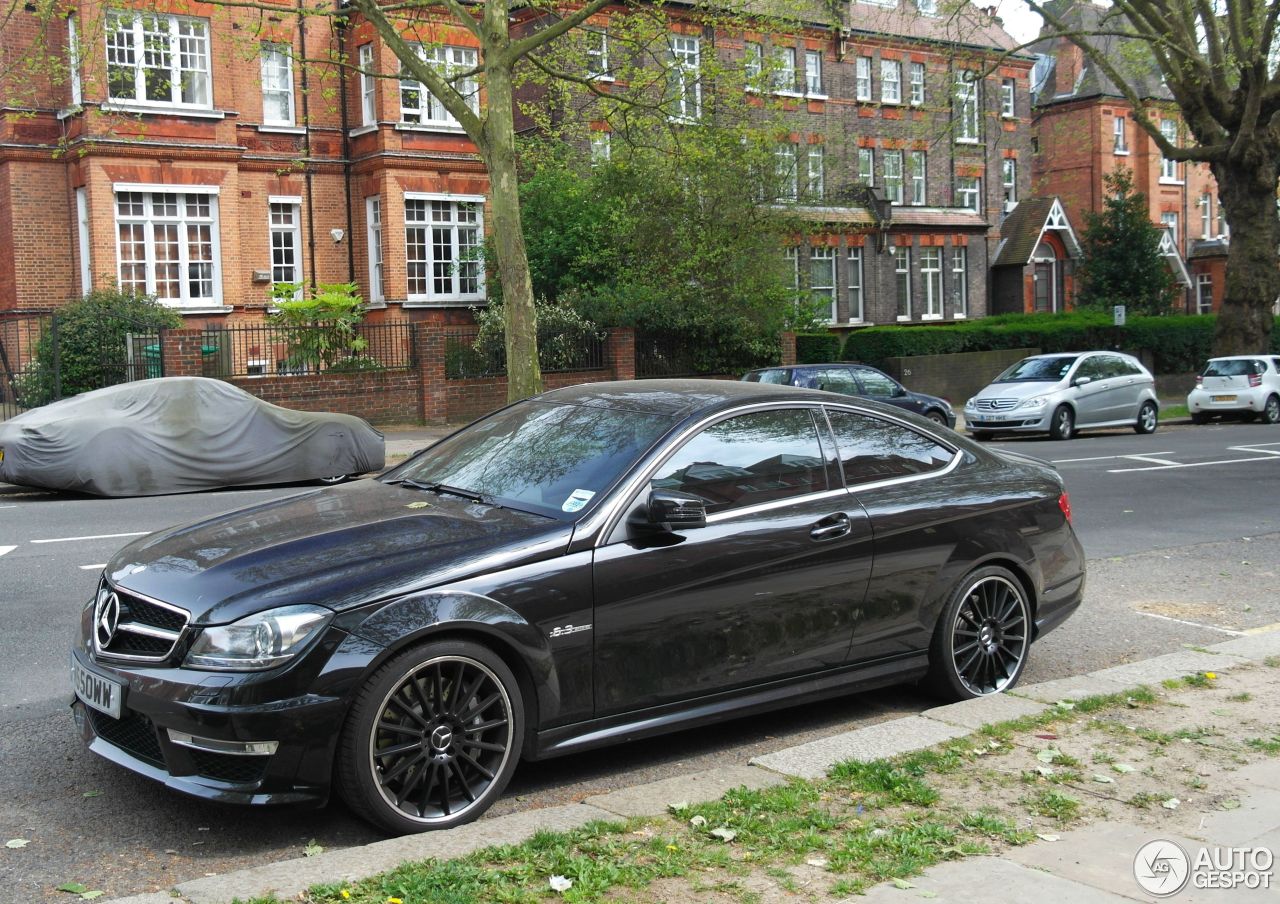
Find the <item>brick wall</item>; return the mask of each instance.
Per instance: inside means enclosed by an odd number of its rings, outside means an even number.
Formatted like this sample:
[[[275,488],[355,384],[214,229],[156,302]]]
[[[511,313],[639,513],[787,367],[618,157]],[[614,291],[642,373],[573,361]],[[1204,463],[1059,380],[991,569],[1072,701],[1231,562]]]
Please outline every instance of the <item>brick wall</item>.
[[[229,381],[264,401],[288,408],[307,411],[348,413],[361,417],[373,424],[411,424],[419,422],[419,391],[417,374],[411,371],[388,371],[382,372],[306,376],[254,377],[238,377]]]
[[[965,401],[991,382],[1001,371],[1025,357],[1040,353],[1038,348],[987,351],[944,355],[888,358],[881,367],[912,390],[946,398],[957,408],[962,407]]]

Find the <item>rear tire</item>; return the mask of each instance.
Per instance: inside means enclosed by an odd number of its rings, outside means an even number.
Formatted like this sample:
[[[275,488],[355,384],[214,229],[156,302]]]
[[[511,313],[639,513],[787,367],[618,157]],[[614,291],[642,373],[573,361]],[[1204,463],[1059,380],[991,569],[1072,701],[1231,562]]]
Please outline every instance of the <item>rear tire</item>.
[[[1158,409],[1154,402],[1146,401],[1141,405],[1134,427],[1135,432],[1142,435],[1154,434],[1158,426]]]
[[[1269,424],[1275,424],[1280,423],[1280,396],[1273,394],[1267,398],[1261,417],[1263,422]]]
[[[1066,405],[1061,405],[1054,411],[1050,423],[1049,436],[1055,440],[1069,440],[1074,437],[1075,429],[1075,418],[1072,409]]]
[[[1209,423],[1212,417],[1206,412],[1196,411],[1198,412],[1192,412],[1190,416],[1192,423],[1196,425],[1203,425]]]
[[[1024,670],[1030,647],[1032,623],[1030,606],[1026,592],[1017,578],[1004,567],[986,566],[968,574],[952,591],[935,627],[930,648],[930,668],[926,681],[933,691],[946,699],[958,701],[1000,693],[1014,686]]]
[[[476,819],[501,795],[519,760],[524,736],[525,712],[519,685],[508,666],[492,650],[470,641],[441,641],[410,648],[380,667],[357,694],[338,744],[336,776],[339,794],[355,813],[393,835],[456,827]]]

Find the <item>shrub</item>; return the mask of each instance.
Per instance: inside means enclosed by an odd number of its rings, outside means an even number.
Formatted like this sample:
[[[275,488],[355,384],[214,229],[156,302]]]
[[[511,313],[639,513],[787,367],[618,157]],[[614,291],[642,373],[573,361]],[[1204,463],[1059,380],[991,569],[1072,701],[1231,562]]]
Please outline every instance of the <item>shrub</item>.
[[[539,362],[542,371],[565,371],[585,368],[592,364],[590,352],[595,343],[604,337],[596,325],[568,304],[538,299],[535,303],[537,322]],[[484,309],[472,309],[480,329],[472,348],[486,359],[501,362],[505,360],[505,334],[503,305],[499,302],[493,302]]]
[[[177,312],[158,303],[153,297],[136,295],[112,288],[96,290],[62,307],[54,316],[55,327],[43,333],[37,345],[34,365],[17,388],[23,405],[33,407],[64,397],[131,380],[146,374],[146,370],[126,367],[131,351],[146,354],[145,346],[158,343],[158,338],[153,338],[161,329],[182,327],[182,318]],[[128,349],[130,335],[135,337],[135,348]],[[140,348],[136,340],[138,336],[147,337]]]
[[[298,297],[302,285],[294,283],[279,283],[272,286],[270,297],[277,310],[268,316],[273,322],[298,329],[289,330],[286,364],[289,369],[307,371],[333,368],[338,362],[349,361],[364,351],[368,343],[355,330],[364,317],[363,302],[355,283],[339,284],[316,284],[310,297]]]
[[[796,361],[801,364],[834,362],[840,360],[841,338],[838,334],[826,332],[822,333],[800,333],[795,336],[796,350]]]

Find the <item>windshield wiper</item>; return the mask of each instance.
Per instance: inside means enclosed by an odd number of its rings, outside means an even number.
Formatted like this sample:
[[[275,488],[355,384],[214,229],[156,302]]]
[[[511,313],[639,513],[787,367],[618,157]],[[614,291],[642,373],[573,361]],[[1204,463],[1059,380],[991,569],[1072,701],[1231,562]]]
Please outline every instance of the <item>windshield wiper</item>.
[[[490,505],[494,504],[488,497],[483,494],[437,482],[429,482],[419,481],[412,478],[401,478],[387,482],[392,485],[401,485],[421,490],[451,495],[472,501]]]

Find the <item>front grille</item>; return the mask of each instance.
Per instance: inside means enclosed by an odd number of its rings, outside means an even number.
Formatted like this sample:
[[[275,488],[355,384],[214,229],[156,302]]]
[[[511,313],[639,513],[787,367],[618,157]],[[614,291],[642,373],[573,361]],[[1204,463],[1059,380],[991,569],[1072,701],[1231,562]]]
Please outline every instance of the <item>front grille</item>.
[[[115,589],[104,583],[99,590],[94,613],[94,647],[97,652],[105,655],[137,660],[158,662],[167,658],[173,651],[188,623],[189,613],[175,606],[144,598],[124,590]]]
[[[257,783],[261,781],[270,758],[266,756],[242,756],[217,753],[192,748],[189,753],[198,773],[205,777],[230,783],[245,784]]]
[[[997,399],[977,399],[975,405],[978,410],[989,411],[996,411],[1009,410],[1015,407],[1018,403],[1018,399],[995,398]]]
[[[101,739],[144,761],[161,768],[165,766],[161,749],[154,724],[145,715],[128,711],[118,720],[95,710],[88,710],[94,731]]]

